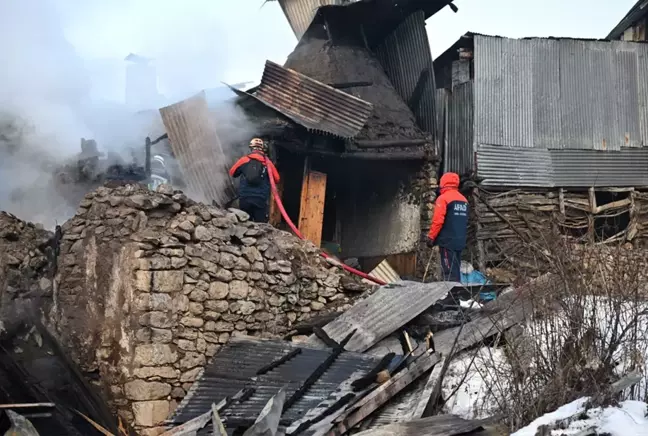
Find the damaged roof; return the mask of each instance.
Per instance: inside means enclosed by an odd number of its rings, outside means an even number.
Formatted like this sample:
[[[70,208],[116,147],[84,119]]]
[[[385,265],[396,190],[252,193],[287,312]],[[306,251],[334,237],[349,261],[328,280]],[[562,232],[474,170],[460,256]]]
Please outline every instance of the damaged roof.
[[[211,404],[233,396],[246,387],[254,390],[248,399],[219,412],[228,428],[233,428],[239,425],[251,425],[270,398],[286,385],[287,398],[292,396],[309,377],[332,353],[324,349],[315,349],[284,341],[274,341],[245,337],[234,338],[218,353],[177,409],[172,419],[175,424],[184,423],[201,414],[210,410]],[[282,421],[291,422],[298,420],[310,409],[314,407],[354,374],[362,375],[370,371],[379,361],[377,357],[353,353],[342,353],[302,397],[286,410],[282,416]],[[302,350],[285,362],[263,374],[258,374],[259,370],[298,349]]]
[[[311,131],[327,133],[344,138],[351,138],[356,136],[365,125],[373,109],[373,105],[366,101],[322,83],[296,71],[285,68],[268,60],[265,67],[261,83],[254,94],[247,94],[280,113],[300,125]]]
[[[316,37],[303,39],[288,57],[285,67],[299,72],[315,80],[332,85],[346,83],[364,83],[369,85],[345,88],[344,92],[373,104],[373,111],[366,124],[354,139],[359,140],[389,140],[395,143],[427,139],[427,134],[419,128],[414,115],[395,89],[378,60],[368,49],[355,45],[336,45],[318,35]]]

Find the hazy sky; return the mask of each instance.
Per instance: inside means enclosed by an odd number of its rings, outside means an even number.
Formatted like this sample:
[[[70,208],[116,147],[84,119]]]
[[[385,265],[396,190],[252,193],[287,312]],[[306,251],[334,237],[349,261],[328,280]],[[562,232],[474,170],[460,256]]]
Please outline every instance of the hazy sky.
[[[168,92],[182,92],[182,88],[219,86],[221,80],[231,82],[258,80],[266,58],[282,63],[297,43],[276,1],[263,5],[263,0],[63,0],[56,3],[67,38],[75,47],[79,55],[88,61],[87,66],[93,77],[93,90],[106,97],[123,93],[123,67],[116,62],[132,51],[158,59],[161,89]],[[455,14],[448,7],[427,21],[433,56],[441,53],[467,31],[515,37],[536,36],[604,37],[634,4],[636,0],[455,0],[460,12]]]

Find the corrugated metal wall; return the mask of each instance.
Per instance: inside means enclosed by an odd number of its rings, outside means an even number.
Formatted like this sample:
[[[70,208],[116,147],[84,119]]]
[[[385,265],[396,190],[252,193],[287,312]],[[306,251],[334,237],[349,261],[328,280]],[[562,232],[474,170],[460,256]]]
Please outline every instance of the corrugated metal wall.
[[[482,185],[487,186],[510,187],[522,186],[527,187],[621,187],[648,186],[648,148],[625,148],[617,152],[609,152],[594,150],[555,150],[490,146],[480,146],[477,153],[478,175],[484,178]]]
[[[561,187],[648,186],[648,46],[644,44],[599,41],[540,39],[517,40],[476,35],[474,57],[474,119],[478,174],[487,186]],[[447,165],[453,166],[462,152],[461,130],[449,127]],[[452,121],[462,109],[453,107],[451,96],[448,111]]]
[[[462,174],[473,168],[474,154],[473,113],[474,109],[473,96],[473,82],[471,81],[455,86],[448,97],[447,118],[448,116],[447,129],[447,138],[444,156],[444,172],[450,171]]]
[[[316,11],[320,6],[333,5],[339,5],[345,3],[345,0],[279,0],[280,5],[294,33],[299,41],[308,28],[315,15]]]
[[[189,189],[189,193],[194,198],[209,204],[214,201],[221,206],[228,203],[232,198],[234,193],[227,168],[227,162],[212,118],[210,114],[204,91],[194,96],[159,110],[175,156],[181,165],[182,172]]]
[[[648,143],[648,127],[647,123],[648,99],[640,90],[640,84],[648,80],[648,70],[640,68],[648,54],[648,48],[641,44],[595,41],[532,39],[518,40],[477,35],[475,39],[475,93],[476,143],[481,144],[528,148],[618,150],[622,147],[636,147]]]
[[[376,55],[386,72],[390,80],[403,100],[409,102],[423,71],[428,70],[429,74],[427,82],[417,106],[411,108],[417,119],[420,128],[435,135],[435,97],[436,89],[431,51],[425,25],[425,15],[423,11],[417,11],[404,20],[385,40],[376,50]]]

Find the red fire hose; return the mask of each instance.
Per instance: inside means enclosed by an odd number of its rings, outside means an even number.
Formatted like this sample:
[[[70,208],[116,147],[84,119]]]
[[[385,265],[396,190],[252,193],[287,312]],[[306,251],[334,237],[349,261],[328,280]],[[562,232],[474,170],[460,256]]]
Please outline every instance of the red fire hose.
[[[279,196],[273,174],[269,174],[269,178],[271,186],[273,197],[284,219],[296,236],[303,240],[305,239],[298,229],[291,220],[286,211]],[[326,252],[321,252],[320,255],[324,258],[336,265],[351,273],[380,285],[386,285],[386,282],[373,277],[363,272],[353,268],[343,263],[337,261],[330,256]]]

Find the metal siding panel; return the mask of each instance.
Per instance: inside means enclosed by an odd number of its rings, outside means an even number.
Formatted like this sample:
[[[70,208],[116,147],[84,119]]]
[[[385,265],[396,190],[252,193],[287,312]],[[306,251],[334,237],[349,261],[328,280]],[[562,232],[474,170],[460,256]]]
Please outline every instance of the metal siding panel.
[[[608,43],[593,43],[587,45],[587,54],[589,61],[589,91],[590,105],[585,107],[590,110],[582,110],[583,115],[591,117],[592,123],[592,146],[583,148],[601,150],[620,150],[622,143],[619,131],[619,113],[615,109],[616,98],[614,72],[616,68],[613,64],[613,54]]]
[[[562,137],[560,103],[560,62],[559,41],[543,39],[541,40],[533,40],[533,46],[530,50],[532,54],[532,82],[533,116],[534,147],[551,149],[562,148],[563,144]]]
[[[480,146],[477,155],[478,175],[484,178],[483,186],[514,187],[615,187],[648,186],[648,148],[623,148],[617,152],[594,150],[549,150],[510,148],[491,146]]]
[[[390,80],[401,97],[406,103],[410,100],[422,73],[427,68],[429,72],[428,80],[422,94],[418,107],[412,109],[417,119],[419,126],[424,130],[436,136],[435,127],[435,89],[433,63],[429,41],[425,25],[425,12],[417,11],[405,19],[385,40],[376,50],[376,55],[386,72]]]
[[[343,0],[279,0],[280,5],[298,41],[303,36],[315,16],[317,10],[320,6],[333,5],[339,5],[343,3]]]
[[[213,201],[220,205],[228,204],[234,190],[227,169],[227,162],[212,119],[208,107],[204,91],[194,96],[159,110],[175,156],[179,162],[191,194],[197,199],[209,204]]]
[[[639,90],[638,61],[638,45],[633,44],[625,50],[620,47],[613,54],[612,62],[615,67],[613,81],[614,86],[613,93],[614,113],[618,114],[617,127],[618,142],[620,143],[620,147],[641,147],[642,143],[640,129]]]
[[[586,149],[592,146],[592,126],[591,112],[587,110],[591,106],[589,67],[589,60],[582,41],[567,40],[561,41],[560,50],[560,72],[562,135],[567,148]]]
[[[639,127],[642,147],[648,146],[648,45],[644,44],[640,44],[637,48],[638,58],[637,72],[638,82],[638,101]]]
[[[373,110],[373,104],[317,81],[293,70],[288,69],[267,60],[261,83],[254,96],[261,101],[310,130],[328,133],[345,138],[351,138],[357,135],[366,123]]]
[[[324,331],[335,341],[340,341],[352,331],[357,329],[356,333],[344,349],[362,353],[413,319],[440,299],[444,298],[451,289],[460,284],[452,282],[434,282],[430,283],[408,282],[401,282],[395,285],[381,287],[375,293],[360,301],[333,321],[324,327]],[[306,344],[324,346],[316,336],[312,335]]]
[[[444,88],[440,88],[435,91],[435,105],[436,111],[435,113],[436,131],[438,134],[437,138],[441,139],[445,137],[444,131],[445,121],[445,113],[447,109],[447,105],[448,97],[449,92]]]
[[[503,145],[503,119],[504,104],[502,94],[504,72],[502,62],[502,38],[493,38],[477,35],[474,40],[475,95],[475,143],[486,144]]]
[[[529,51],[531,41],[509,39],[505,39],[503,44],[503,57],[505,76],[505,83],[502,90],[504,102],[503,114],[504,118],[504,139],[501,145],[515,147],[533,147],[532,97],[532,74],[531,61],[532,57]]]
[[[607,152],[595,150],[557,150],[552,153],[552,163],[554,170],[554,185],[562,187],[621,187],[648,186],[648,148],[624,148],[618,152]]]
[[[455,172],[462,174],[473,168],[474,153],[473,138],[473,112],[474,108],[473,91],[473,82],[468,82],[454,88],[449,97],[448,106],[448,145],[444,159],[444,170]]]
[[[478,176],[484,179],[482,183],[485,186],[516,186],[539,187],[548,187],[552,186],[553,177],[550,154],[549,150],[481,145],[477,151],[477,158]]]

